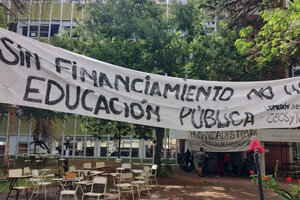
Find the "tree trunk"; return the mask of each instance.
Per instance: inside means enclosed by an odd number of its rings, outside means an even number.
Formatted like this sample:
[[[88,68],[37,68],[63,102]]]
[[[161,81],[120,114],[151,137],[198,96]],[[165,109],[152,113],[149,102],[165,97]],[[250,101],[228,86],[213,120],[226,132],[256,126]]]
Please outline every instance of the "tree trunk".
[[[119,145],[118,148],[118,158],[122,157],[121,156],[121,133],[119,133],[118,144]]]
[[[155,149],[154,164],[157,164],[158,166],[157,172],[160,173],[161,169],[161,151],[163,146],[164,130],[163,128],[158,128],[157,126],[156,131],[156,144]]]
[[[36,154],[37,146],[37,144],[39,140],[40,130],[40,126],[41,122],[40,119],[35,119],[36,123],[34,132],[33,132],[34,148],[34,154]]]

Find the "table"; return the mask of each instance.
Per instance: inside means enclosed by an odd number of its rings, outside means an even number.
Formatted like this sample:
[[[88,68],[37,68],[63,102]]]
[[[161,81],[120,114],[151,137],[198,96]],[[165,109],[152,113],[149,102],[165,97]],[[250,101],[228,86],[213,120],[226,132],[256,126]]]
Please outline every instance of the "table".
[[[31,178],[33,176],[31,175],[28,175],[24,176],[12,176],[7,178],[11,180],[11,182],[9,186],[10,191],[9,192],[6,198],[6,200],[8,199],[12,191],[12,190],[16,190],[15,188],[18,183],[18,180],[21,179]],[[17,198],[18,200],[19,191],[18,189],[16,200]],[[27,196],[27,200],[28,200],[28,190],[26,190]]]
[[[139,174],[143,172],[143,170],[139,169],[132,169],[132,173],[137,174]]]
[[[100,174],[103,174],[105,172],[103,171],[98,171],[94,170],[96,171],[92,171],[88,172],[90,173],[90,176],[96,176]]]
[[[117,173],[121,173],[126,169],[122,167],[121,167],[117,167],[116,170]]]

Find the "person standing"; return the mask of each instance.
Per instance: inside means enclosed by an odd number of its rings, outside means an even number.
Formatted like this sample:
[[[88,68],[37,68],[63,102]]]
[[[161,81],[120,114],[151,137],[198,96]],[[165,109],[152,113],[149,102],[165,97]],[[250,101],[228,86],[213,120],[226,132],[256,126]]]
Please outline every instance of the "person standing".
[[[229,166],[230,158],[229,153],[224,153],[224,170],[227,176],[229,176],[230,170],[229,171]]]
[[[198,172],[198,176],[202,176],[203,178],[203,174],[204,158],[203,151],[204,151],[202,147],[200,148],[200,152],[197,152],[195,155],[195,166],[197,166],[198,167],[197,172]]]
[[[218,152],[216,157],[217,161],[217,177],[223,175],[225,175],[224,166],[224,157],[223,153]]]
[[[185,165],[186,163],[186,168],[188,171],[189,167],[189,166],[191,162],[191,153],[189,149],[188,148],[184,155]]]
[[[208,163],[209,157],[206,151],[204,149],[203,151],[203,175],[204,177],[208,176]]]

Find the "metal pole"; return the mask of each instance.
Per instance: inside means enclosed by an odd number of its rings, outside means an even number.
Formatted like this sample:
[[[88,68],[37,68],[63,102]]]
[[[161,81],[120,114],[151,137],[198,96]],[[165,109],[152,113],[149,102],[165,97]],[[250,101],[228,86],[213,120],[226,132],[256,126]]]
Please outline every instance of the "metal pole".
[[[264,200],[263,189],[261,177],[261,173],[260,169],[259,158],[258,150],[256,148],[255,150],[255,154],[254,152],[256,166],[257,172],[258,184],[259,186],[260,200]]]

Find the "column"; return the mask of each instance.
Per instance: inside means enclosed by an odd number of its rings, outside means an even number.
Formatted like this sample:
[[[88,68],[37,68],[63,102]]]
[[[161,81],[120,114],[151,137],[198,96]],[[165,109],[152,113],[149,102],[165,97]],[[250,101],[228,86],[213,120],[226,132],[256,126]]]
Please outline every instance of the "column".
[[[76,131],[77,125],[77,118],[75,115],[74,124],[73,139],[73,146],[72,150],[73,148],[72,154],[73,160],[75,156],[75,144],[77,140],[76,139],[76,135],[77,129]]]
[[[30,143],[31,135],[32,123],[32,119],[30,120],[29,129],[27,141],[27,153],[30,153],[30,145],[31,147]]]
[[[61,0],[61,7],[60,18],[59,31],[59,33],[62,29],[62,25],[63,11],[63,2],[64,4],[63,0]]]
[[[87,142],[87,130],[88,122],[86,121],[85,125],[85,129],[84,142],[84,159],[86,159],[86,150],[87,144],[86,146]]]
[[[108,133],[107,140],[107,152],[106,157],[108,161],[109,155],[109,151],[110,137],[110,133]]]
[[[6,132],[6,136],[5,149],[5,154],[6,156],[6,151],[8,143],[8,139],[9,127],[9,115],[5,115],[7,116],[7,123]]]
[[[259,154],[260,156],[260,163],[261,173],[264,174],[265,174],[265,153]],[[260,143],[263,149],[264,149],[264,142],[259,141],[261,142]]]
[[[64,149],[65,135],[65,118],[63,121],[63,129],[62,136],[61,151],[61,157],[65,156],[64,155]]]
[[[132,161],[132,143],[133,129],[133,124],[131,124],[131,128],[130,141],[130,150],[129,154],[130,160],[130,164]]]
[[[166,159],[166,152],[167,154],[166,150],[167,142],[166,131],[166,127],[164,130],[164,146],[163,144],[164,152],[164,159]]]
[[[153,151],[152,156],[152,165],[154,163],[155,151],[155,145],[153,141],[152,153]],[[153,136],[151,137],[155,138],[155,129],[153,129]]]
[[[71,12],[70,27],[70,38],[72,38],[72,34],[73,22],[73,14],[74,6],[74,2],[75,1],[71,0]]]
[[[41,21],[42,19],[42,10],[43,0],[40,0],[39,16],[38,29],[38,33],[37,37],[40,37]]]
[[[143,164],[143,160],[145,156],[145,150],[144,139],[142,139],[141,142],[141,164]]]
[[[49,21],[48,36],[48,44],[50,42],[51,30],[52,20],[52,16],[53,4],[53,0],[51,0],[50,12]]]
[[[30,0],[29,11],[28,25],[27,28],[27,37],[31,36],[30,35],[30,28],[31,18],[32,4],[32,0]]]
[[[18,127],[17,134],[16,145],[16,149],[15,156],[17,159],[18,155],[19,147],[20,134],[21,120],[19,116],[18,118]]]

